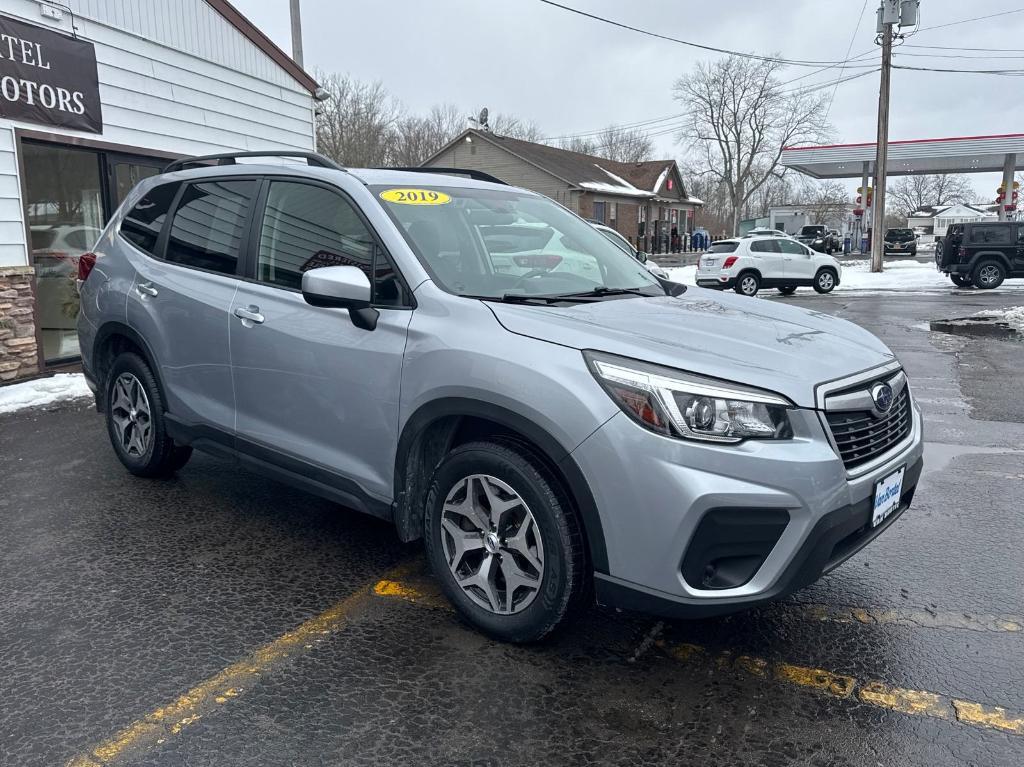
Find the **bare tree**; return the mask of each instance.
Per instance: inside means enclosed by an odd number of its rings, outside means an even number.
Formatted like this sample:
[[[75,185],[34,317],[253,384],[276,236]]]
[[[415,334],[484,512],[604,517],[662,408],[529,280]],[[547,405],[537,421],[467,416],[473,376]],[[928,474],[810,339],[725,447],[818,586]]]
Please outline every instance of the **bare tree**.
[[[492,132],[500,136],[534,142],[541,142],[545,132],[534,122],[522,119],[506,113],[499,113],[490,120],[489,126]]]
[[[771,178],[780,176],[779,164],[784,146],[807,142],[817,142],[827,139],[831,132],[824,117],[827,94],[783,90],[776,75],[782,65],[776,62],[761,61],[732,56],[709,63],[699,63],[693,73],[679,78],[674,85],[675,98],[688,116],[678,136],[680,142],[688,146],[690,155],[706,174],[721,181],[727,189],[731,208],[731,230],[736,233],[741,214],[749,198]]]
[[[402,106],[389,93],[381,82],[365,83],[347,75],[316,73],[317,80],[330,97],[318,104],[315,123],[318,150],[340,164],[361,167],[381,166],[389,162],[394,130],[402,114]]]
[[[893,204],[893,209],[907,215],[928,206],[940,206],[958,203],[969,203],[975,200],[977,194],[968,178],[960,174],[927,174],[903,176],[888,187],[888,195]]]
[[[811,223],[821,225],[844,219],[849,208],[850,202],[850,196],[842,183],[832,180],[820,182],[815,182],[808,178],[801,183],[799,192],[802,208],[812,219]]]
[[[595,147],[592,153],[596,155],[613,161],[625,163],[637,163],[652,159],[654,154],[654,143],[647,133],[639,129],[625,129],[613,125],[604,129],[594,140]]]
[[[589,155],[596,155],[597,151],[597,146],[593,140],[589,138],[579,137],[571,137],[569,138],[560,140],[558,146],[563,149]]]
[[[396,123],[390,155],[390,163],[399,166],[414,166],[420,164],[456,136],[465,127],[466,119],[462,111],[454,105],[449,103],[433,106],[427,116],[405,115]]]

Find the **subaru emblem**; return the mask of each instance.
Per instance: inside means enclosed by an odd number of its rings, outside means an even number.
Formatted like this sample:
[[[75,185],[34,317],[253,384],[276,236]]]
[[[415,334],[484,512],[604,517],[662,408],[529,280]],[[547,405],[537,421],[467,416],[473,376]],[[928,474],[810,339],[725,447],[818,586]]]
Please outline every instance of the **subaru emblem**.
[[[877,383],[872,388],[870,393],[873,401],[878,412],[883,413],[888,412],[892,405],[894,397],[893,388],[887,383]]]

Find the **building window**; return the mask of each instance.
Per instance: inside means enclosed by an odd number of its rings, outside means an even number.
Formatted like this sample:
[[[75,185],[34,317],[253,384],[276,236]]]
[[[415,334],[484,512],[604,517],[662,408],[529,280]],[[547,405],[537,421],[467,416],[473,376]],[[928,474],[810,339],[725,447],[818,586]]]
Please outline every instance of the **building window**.
[[[76,285],[78,258],[95,245],[105,221],[101,187],[100,157],[97,152],[26,142],[23,146],[26,215],[30,231],[30,251],[36,272],[37,324],[41,332],[44,361],[49,364],[74,359],[80,355],[76,328],[79,300]]]
[[[602,201],[595,201],[593,204],[593,219],[603,224],[606,222],[606,203]]]
[[[617,203],[612,202],[608,204],[609,225],[615,228],[617,219]]]

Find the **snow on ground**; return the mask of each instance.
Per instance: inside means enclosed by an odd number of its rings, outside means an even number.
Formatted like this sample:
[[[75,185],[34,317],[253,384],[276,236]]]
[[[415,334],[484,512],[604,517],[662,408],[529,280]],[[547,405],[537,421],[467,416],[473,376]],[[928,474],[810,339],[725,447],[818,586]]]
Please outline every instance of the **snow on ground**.
[[[0,414],[8,413],[24,409],[44,406],[62,401],[93,396],[82,374],[58,374],[51,377],[32,380],[0,387]]]
[[[936,270],[933,264],[914,261],[886,261],[883,273],[871,273],[869,260],[842,262],[841,282],[834,292],[873,291],[898,291],[947,290],[955,288],[949,278]],[[668,268],[671,280],[685,284],[695,284],[696,266]]]
[[[1024,332],[1024,306],[1018,306],[1000,309],[983,310],[974,315],[978,317],[992,317],[997,321],[1006,322],[1007,324],[1020,332]]]

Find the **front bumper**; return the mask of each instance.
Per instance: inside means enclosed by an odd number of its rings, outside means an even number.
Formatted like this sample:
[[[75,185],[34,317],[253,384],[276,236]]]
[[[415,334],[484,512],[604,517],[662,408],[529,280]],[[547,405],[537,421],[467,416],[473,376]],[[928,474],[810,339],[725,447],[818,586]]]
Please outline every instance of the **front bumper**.
[[[898,518],[911,503],[922,469],[921,415],[914,403],[914,423],[910,436],[870,472],[851,477],[829,442],[816,410],[792,410],[794,439],[776,443],[752,441],[729,446],[706,445],[667,438],[647,432],[623,414],[615,416],[573,453],[590,484],[601,516],[608,557],[608,573],[595,573],[596,592],[600,603],[676,617],[692,617],[728,613],[783,596],[809,584],[865,546]],[[708,587],[690,567],[698,546],[724,561],[744,563],[772,527],[762,523],[783,520],[744,581]],[[905,466],[900,508],[875,529],[870,527],[875,482]],[[707,521],[720,514],[732,528],[727,537],[707,542]]]

